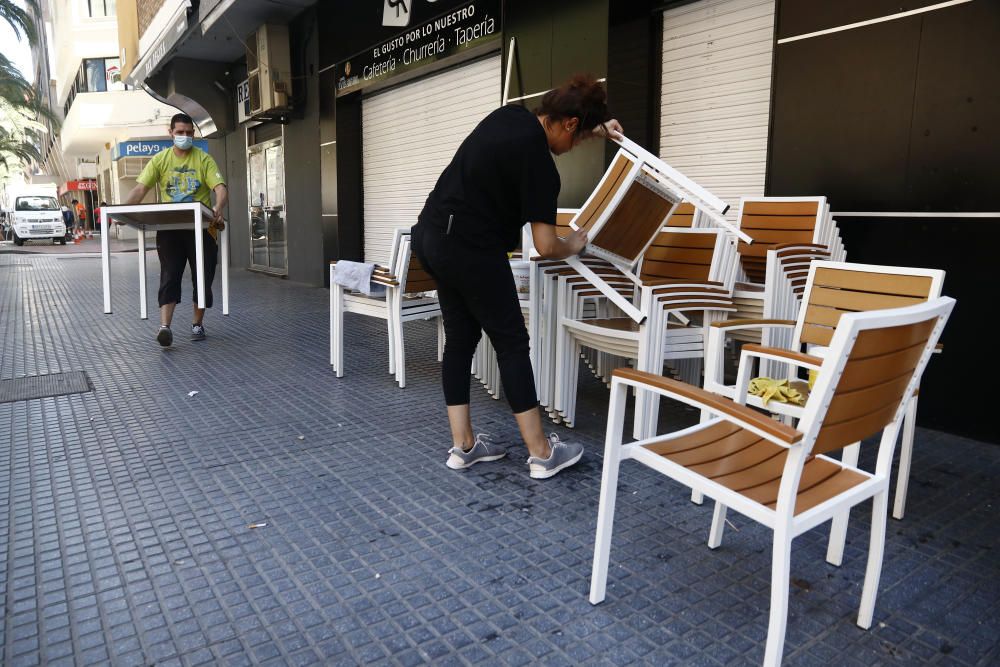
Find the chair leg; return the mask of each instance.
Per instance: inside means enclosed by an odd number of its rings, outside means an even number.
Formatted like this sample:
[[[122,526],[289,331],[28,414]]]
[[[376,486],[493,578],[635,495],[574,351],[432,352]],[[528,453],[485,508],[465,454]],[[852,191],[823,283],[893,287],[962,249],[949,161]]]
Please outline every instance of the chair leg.
[[[609,410],[597,523],[589,600],[594,605],[603,601],[605,596],[618,478],[621,456],[622,433],[627,392],[627,386],[620,383],[613,386]]]
[[[725,525],[727,507],[719,501],[715,501],[715,505],[710,533],[708,541],[708,547],[714,549],[720,546],[722,541]]]
[[[402,388],[406,387],[405,366],[405,348],[403,340],[402,323],[401,315],[394,318],[393,327],[393,340],[395,349],[396,365],[396,376],[398,385]]]
[[[846,539],[847,528],[849,520],[850,508],[848,507],[835,514],[832,520],[826,560],[832,565],[841,566]],[[860,448],[860,443],[855,443],[844,448],[841,459],[842,463],[853,467],[857,465]]]
[[[918,399],[915,394],[908,403],[905,412],[902,433],[902,440],[892,516],[900,521],[904,516],[915,433],[915,423]]]
[[[332,341],[331,361],[337,378],[342,377],[344,369],[343,352],[344,322],[343,289],[338,285],[331,286],[332,316],[332,329],[331,333]]]
[[[786,631],[789,593],[791,546],[791,536],[786,526],[777,526],[774,533],[770,611],[768,631],[763,666],[768,667],[780,667]]]
[[[698,491],[692,490],[691,495],[691,502],[698,505],[702,505],[704,501],[704,497],[702,493]]]
[[[888,489],[873,496],[873,508],[869,554],[862,594],[857,625],[865,629],[869,629],[873,619],[874,607],[880,578],[884,549],[887,518],[888,500]]]

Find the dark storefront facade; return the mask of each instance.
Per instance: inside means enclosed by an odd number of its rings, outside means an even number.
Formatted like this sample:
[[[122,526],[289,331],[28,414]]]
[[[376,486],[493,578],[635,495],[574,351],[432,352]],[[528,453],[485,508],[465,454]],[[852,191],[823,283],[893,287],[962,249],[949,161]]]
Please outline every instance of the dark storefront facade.
[[[696,0],[692,2],[509,0],[372,0],[284,5],[283,14],[268,13],[271,2],[203,2],[188,18],[190,35],[168,53],[147,82],[169,99],[188,98],[213,118],[213,151],[228,166],[233,263],[316,285],[324,285],[328,261],[341,258],[382,261],[393,228],[410,225],[430,186],[469,128],[505,97],[532,107],[541,94],[579,71],[606,78],[611,108],[632,137],[736,206],[740,195],[825,195],[836,213],[850,261],[946,268],[945,292],[960,301],[944,338],[946,352],[930,364],[922,391],[921,424],[1000,442],[1000,436],[969,417],[984,408],[985,398],[954,390],[969,369],[981,366],[973,321],[974,304],[990,298],[979,276],[1000,229],[997,218],[922,218],[925,213],[961,214],[997,211],[990,185],[1000,181],[997,152],[1000,97],[991,67],[1000,53],[1000,4],[984,0],[956,4],[916,0],[904,7],[881,0],[817,3],[806,0]],[[287,27],[288,107],[267,117],[242,118],[240,87],[253,73],[229,26],[249,35],[267,23]],[[557,160],[563,183],[561,206],[579,205],[602,173],[614,147],[594,141]]]

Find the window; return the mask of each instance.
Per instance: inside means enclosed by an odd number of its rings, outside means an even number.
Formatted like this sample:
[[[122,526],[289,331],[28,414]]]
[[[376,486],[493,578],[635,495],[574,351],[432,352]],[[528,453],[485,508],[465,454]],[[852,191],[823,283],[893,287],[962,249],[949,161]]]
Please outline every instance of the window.
[[[88,16],[92,18],[116,17],[116,0],[86,0],[88,12]]]
[[[64,107],[64,114],[68,114],[76,94],[86,92],[101,92],[127,90],[128,86],[122,81],[120,62],[118,57],[110,58],[92,58],[83,60]]]

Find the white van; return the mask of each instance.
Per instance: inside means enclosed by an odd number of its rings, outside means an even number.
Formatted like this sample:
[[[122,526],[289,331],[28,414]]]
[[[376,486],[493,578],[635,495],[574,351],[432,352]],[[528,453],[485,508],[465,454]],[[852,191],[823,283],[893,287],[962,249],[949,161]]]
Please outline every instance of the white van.
[[[12,218],[13,240],[15,245],[22,246],[25,240],[44,239],[52,239],[53,243],[66,244],[66,229],[60,206],[56,198],[52,196],[39,194],[24,194],[15,196],[11,213]]]

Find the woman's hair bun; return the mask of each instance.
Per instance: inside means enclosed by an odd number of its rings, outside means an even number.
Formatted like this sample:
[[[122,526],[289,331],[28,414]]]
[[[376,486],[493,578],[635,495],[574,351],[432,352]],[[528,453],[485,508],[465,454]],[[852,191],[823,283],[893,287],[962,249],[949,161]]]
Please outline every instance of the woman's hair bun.
[[[599,124],[611,119],[606,102],[607,95],[604,88],[592,74],[575,74],[568,81],[557,88],[550,90],[543,96],[540,104],[535,110],[536,115],[545,115],[554,120],[575,117],[581,119],[576,133],[591,131]]]

